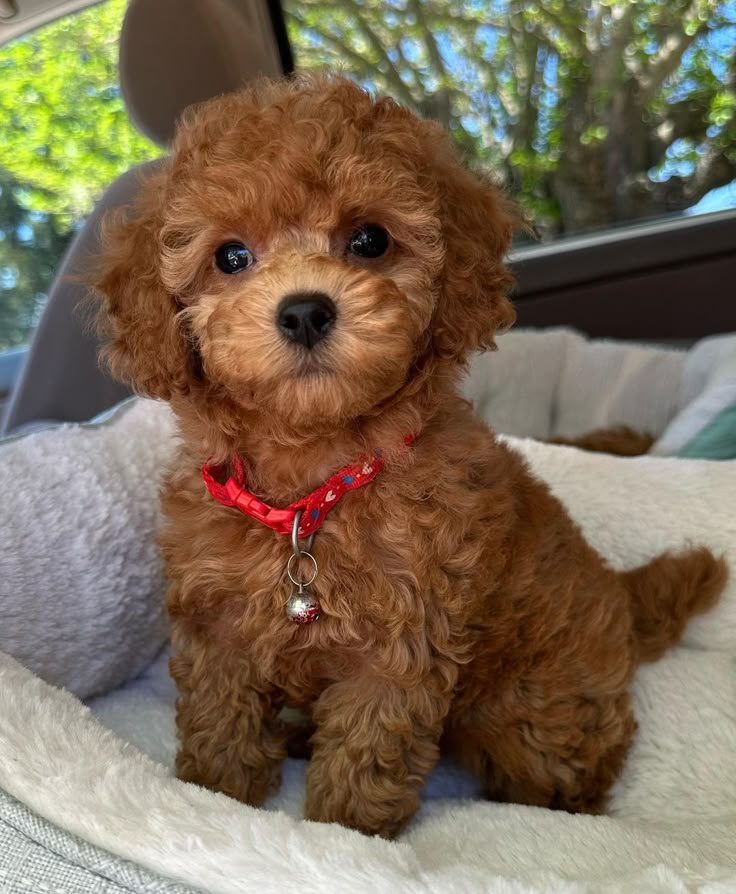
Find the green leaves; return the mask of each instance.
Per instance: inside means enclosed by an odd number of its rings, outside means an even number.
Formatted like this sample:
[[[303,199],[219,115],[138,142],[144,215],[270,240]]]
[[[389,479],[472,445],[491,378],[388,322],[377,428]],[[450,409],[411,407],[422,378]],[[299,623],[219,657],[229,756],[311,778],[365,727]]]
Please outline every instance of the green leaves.
[[[160,150],[132,129],[119,94],[117,75],[117,42],[126,0],[111,0],[81,13],[68,16],[0,49],[0,241],[0,349],[26,343],[46,299],[47,291],[76,224],[88,213],[103,189],[125,170],[158,154]]]
[[[716,92],[713,97],[710,106],[708,117],[709,123],[717,127],[722,128],[733,123],[736,116],[736,91],[727,89]]]
[[[0,49],[0,128],[6,148],[1,159],[2,165],[23,188],[22,201],[32,210],[52,214],[67,228],[89,211],[103,188],[129,167],[159,154],[157,149],[131,127],[120,96],[117,78],[117,42],[125,0],[110,0],[79,14],[70,15]]]

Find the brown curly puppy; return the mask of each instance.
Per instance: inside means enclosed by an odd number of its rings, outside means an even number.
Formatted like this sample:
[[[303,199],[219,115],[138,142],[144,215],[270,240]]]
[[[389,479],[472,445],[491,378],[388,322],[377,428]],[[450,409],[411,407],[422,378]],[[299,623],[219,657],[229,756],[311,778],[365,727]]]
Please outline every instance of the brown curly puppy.
[[[726,568],[705,549],[659,559],[626,575],[608,569],[543,483],[475,417],[456,389],[470,352],[493,345],[494,332],[513,323],[504,258],[515,224],[514,211],[497,189],[464,171],[442,130],[386,99],[375,101],[348,80],[327,77],[259,86],[203,105],[186,118],[165,171],[146,184],[137,207],[108,225],[105,267],[99,281],[110,368],[144,394],[169,400],[180,423],[181,445],[164,487],[162,543],[171,583],[168,599],[175,653],[170,666],[180,692],[178,775],[258,806],[278,784],[289,732],[278,716],[285,704],[308,711],[315,726],[307,785],[306,816],[392,837],[417,811],[423,782],[444,748],[482,777],[488,797],[578,811],[597,811],[622,764],[635,728],[628,690],[637,661],[654,659],[679,639],[689,615],[713,605],[725,582]],[[313,588],[323,611],[318,622],[300,627],[287,618],[289,538],[214,500],[202,482],[203,463],[242,464],[250,491],[280,508],[311,492],[343,466],[379,452],[385,467],[372,482],[345,495],[318,530],[314,551],[320,571]]]

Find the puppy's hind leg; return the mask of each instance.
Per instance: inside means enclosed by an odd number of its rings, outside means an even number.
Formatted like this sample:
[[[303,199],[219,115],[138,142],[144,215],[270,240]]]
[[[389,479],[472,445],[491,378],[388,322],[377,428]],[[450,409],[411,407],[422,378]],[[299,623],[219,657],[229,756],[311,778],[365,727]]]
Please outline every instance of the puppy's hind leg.
[[[486,705],[475,706],[471,716],[454,718],[443,739],[443,748],[481,780],[488,799],[585,813],[598,813],[605,807],[609,790],[622,768],[636,727],[628,695],[622,692],[607,699],[589,700],[583,697],[551,700],[544,706],[525,706],[523,699],[489,701]]]

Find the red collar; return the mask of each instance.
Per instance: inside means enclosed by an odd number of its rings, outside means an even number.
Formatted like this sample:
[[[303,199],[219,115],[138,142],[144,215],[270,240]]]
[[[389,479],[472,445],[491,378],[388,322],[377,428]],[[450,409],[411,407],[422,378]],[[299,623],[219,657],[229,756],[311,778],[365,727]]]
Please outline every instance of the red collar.
[[[207,490],[221,504],[239,509],[243,513],[273,529],[277,533],[291,536],[296,512],[302,511],[298,534],[299,538],[305,538],[320,528],[327,514],[348,491],[359,488],[373,480],[384,466],[380,450],[372,457],[363,457],[356,462],[341,469],[310,494],[281,509],[265,504],[245,488],[247,483],[243,462],[239,456],[233,457],[230,463],[234,475],[228,477],[223,486],[215,479],[225,473],[226,465],[205,464],[202,468],[202,476]],[[408,446],[414,441],[414,435],[406,435],[403,443]]]

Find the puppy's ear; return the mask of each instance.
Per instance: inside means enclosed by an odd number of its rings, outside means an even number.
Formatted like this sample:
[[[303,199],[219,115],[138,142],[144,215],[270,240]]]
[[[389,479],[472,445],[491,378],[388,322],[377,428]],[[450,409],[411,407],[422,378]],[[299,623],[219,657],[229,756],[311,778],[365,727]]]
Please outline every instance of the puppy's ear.
[[[115,377],[132,386],[135,391],[146,396],[166,399],[188,390],[191,373],[189,340],[181,328],[177,315],[178,307],[175,299],[163,285],[160,272],[160,232],[166,175],[160,174],[144,182],[139,198],[132,208],[113,212],[104,219],[102,232],[103,252],[94,288],[99,302],[95,325],[103,343],[100,356]]]
[[[440,195],[440,215],[446,253],[441,287],[435,316],[433,337],[435,351],[442,357],[463,363],[471,352],[495,347],[494,337],[497,332],[506,330],[513,324],[516,314],[506,294],[513,284],[513,278],[504,265],[514,231],[524,224],[508,198],[493,184],[473,175],[462,166],[448,146],[444,153],[437,161],[437,182]]]

